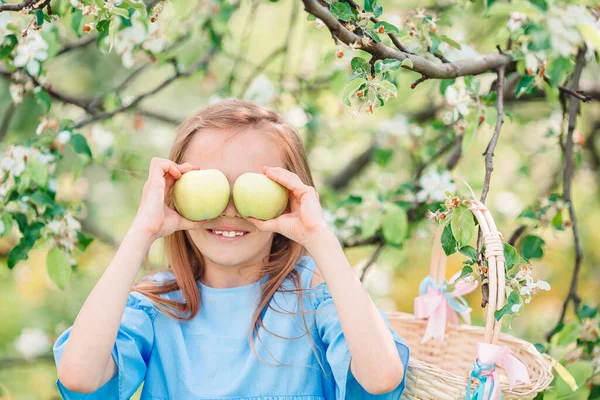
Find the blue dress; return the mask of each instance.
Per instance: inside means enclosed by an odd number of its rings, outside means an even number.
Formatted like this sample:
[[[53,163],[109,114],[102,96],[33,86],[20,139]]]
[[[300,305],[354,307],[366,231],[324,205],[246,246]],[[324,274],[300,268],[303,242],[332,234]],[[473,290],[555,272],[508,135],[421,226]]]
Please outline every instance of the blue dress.
[[[129,399],[144,381],[140,400],[246,399],[260,400],[399,399],[405,387],[405,381],[389,393],[377,395],[369,394],[353,376],[350,367],[350,354],[332,298],[325,282],[306,292],[303,296],[306,328],[300,314],[285,314],[286,311],[300,311],[297,293],[276,292],[270,303],[275,310],[266,307],[262,315],[264,325],[282,339],[260,328],[255,347],[263,362],[256,358],[248,342],[251,318],[258,304],[261,283],[266,282],[266,276],[259,281],[247,285],[231,288],[211,288],[198,281],[201,295],[201,307],[196,317],[189,321],[178,321],[161,313],[148,298],[137,292],[130,292],[112,353],[118,370],[118,374],[93,393],[83,394],[67,390],[58,379],[56,384],[63,399]],[[302,288],[309,289],[315,265],[312,256],[302,256],[295,267],[300,274]],[[392,334],[406,374],[410,351],[404,340],[390,327],[386,313],[379,310]],[[57,338],[53,348],[57,367],[72,328],[70,327]],[[174,277],[171,273],[155,273],[151,279],[158,280]],[[181,290],[161,295],[182,300]],[[286,289],[295,288],[288,276],[281,286]],[[306,333],[307,327],[313,340],[315,352]]]

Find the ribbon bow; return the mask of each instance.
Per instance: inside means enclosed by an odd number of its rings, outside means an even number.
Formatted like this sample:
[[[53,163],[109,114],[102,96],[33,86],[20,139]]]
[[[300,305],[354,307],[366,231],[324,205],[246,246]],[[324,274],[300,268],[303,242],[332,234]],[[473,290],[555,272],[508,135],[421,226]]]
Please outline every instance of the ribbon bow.
[[[425,333],[421,343],[423,343],[432,337],[444,340],[445,328],[447,319],[452,323],[456,325],[459,323],[458,318],[459,313],[467,324],[471,324],[470,313],[471,310],[462,295],[466,294],[474,290],[478,286],[477,282],[469,283],[462,281],[457,282],[455,290],[451,292],[447,292],[445,288],[448,283],[446,280],[443,286],[437,285],[429,275],[421,282],[419,292],[420,296],[416,297],[414,301],[414,314],[416,318],[427,318],[428,321]],[[451,283],[459,276],[460,271],[451,278]]]
[[[503,346],[479,342],[477,345],[477,358],[474,364],[468,380],[465,400],[502,400],[499,375],[495,365],[497,365],[505,369],[509,382],[510,391],[512,390],[515,383],[519,381],[526,383],[530,383],[529,374],[524,364],[514,356],[511,350]],[[478,379],[481,382],[471,397],[471,382],[472,378]]]

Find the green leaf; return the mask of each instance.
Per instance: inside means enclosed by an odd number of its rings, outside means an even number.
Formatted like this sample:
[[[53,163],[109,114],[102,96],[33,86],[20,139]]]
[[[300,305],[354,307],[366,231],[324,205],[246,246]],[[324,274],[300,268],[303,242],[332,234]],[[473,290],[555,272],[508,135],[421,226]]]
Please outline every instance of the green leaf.
[[[522,302],[521,298],[518,292],[512,291],[508,297],[507,301],[501,309],[494,312],[494,317],[498,322],[503,316],[508,315],[514,315],[517,313],[512,310],[512,306],[517,304],[521,304]]]
[[[548,8],[546,0],[529,0],[530,2],[538,7],[543,11],[547,11]]]
[[[380,74],[386,72],[396,70],[400,68],[401,64],[402,63],[398,60],[394,59],[386,59],[382,60],[377,60],[374,65],[376,74]]]
[[[77,243],[77,248],[82,251],[85,251],[89,245],[94,239],[95,238],[86,235],[82,232],[81,231],[77,231],[77,236],[78,240]]]
[[[382,15],[383,11],[383,7],[382,6],[378,4],[374,4],[373,7],[373,17],[377,18]]]
[[[464,118],[467,124],[461,143],[461,150],[463,154],[467,154],[475,142],[480,125],[478,120],[478,116],[474,110],[470,110],[470,111]]]
[[[456,240],[453,236],[450,224],[446,224],[442,233],[441,237],[441,241],[442,247],[446,255],[448,256],[456,252],[457,244]]]
[[[537,220],[539,218],[537,214],[530,205],[529,207],[522,212],[516,217],[519,218],[525,218]]]
[[[394,150],[393,149],[385,148],[377,148],[375,151],[374,155],[374,159],[377,164],[382,167],[385,167],[389,162],[392,158],[394,154]]]
[[[79,9],[74,9],[71,15],[71,27],[76,34],[80,37],[81,35],[81,23],[83,19],[83,15],[81,10]]]
[[[381,34],[394,33],[400,33],[400,32],[397,27],[390,23],[383,21],[378,21],[374,26],[374,28],[376,32]],[[383,27],[385,32],[380,32],[378,28],[382,26]]]
[[[444,95],[447,88],[448,87],[455,83],[456,78],[451,78],[453,79],[441,79],[440,82],[440,94]]]
[[[345,2],[340,1],[330,5],[330,10],[333,16],[340,20],[347,21],[351,21],[355,19],[355,15],[350,5]]]
[[[550,60],[547,71],[548,79],[549,77],[551,87],[555,88],[562,84],[568,74],[573,68],[574,64],[569,58],[563,57],[558,57],[558,58]]]
[[[382,231],[385,241],[395,245],[399,245],[406,239],[408,231],[408,218],[405,210],[401,207],[393,203],[384,203],[384,219],[382,227]]]
[[[363,238],[368,238],[373,236],[379,229],[381,225],[383,215],[382,211],[378,209],[370,210],[362,219],[361,229],[361,233]]]
[[[360,79],[355,79],[349,82],[345,87],[342,92],[342,100],[347,106],[351,106],[350,98],[354,96],[358,92],[361,87],[367,83],[367,80],[363,78],[358,78]]]
[[[440,39],[445,42],[454,47],[460,50],[462,47],[459,43],[449,37],[445,35],[439,35]]]
[[[44,188],[47,186],[48,178],[48,169],[46,165],[44,165],[36,159],[30,158],[26,164],[26,168],[34,184],[35,184],[39,187]]]
[[[113,14],[124,17],[125,19],[129,20],[130,16],[129,11],[126,9],[121,8],[117,7],[114,7],[112,11]]]
[[[515,95],[518,99],[523,93],[525,93],[529,92],[534,85],[535,81],[535,76],[527,75],[523,75],[520,79],[517,85]]]
[[[514,267],[523,263],[524,261],[515,248],[508,243],[504,243],[504,254],[506,266],[506,270],[508,271]]]
[[[389,81],[385,80],[384,80],[375,79],[371,81],[371,85],[373,85],[378,91],[382,91],[384,92],[381,94],[390,93],[395,97],[397,97],[397,89],[395,85]]]
[[[70,143],[73,148],[76,152],[81,154],[85,154],[92,158],[92,153],[90,148],[89,147],[86,139],[83,135],[79,134],[73,134],[70,139]]]
[[[73,171],[73,180],[76,181],[83,171],[85,167],[89,164],[91,159],[86,155],[84,154],[79,154],[74,162]]]
[[[32,224],[24,227],[23,235],[20,240],[18,244],[12,249],[8,255],[7,264],[9,269],[11,269],[21,260],[26,260],[28,257],[28,253],[31,249],[39,237],[41,233],[41,228],[45,225],[40,222],[36,222]]]
[[[401,66],[406,67],[412,69],[414,66],[413,62],[410,58],[406,58],[402,61]]]
[[[117,18],[113,17],[110,21],[108,29],[110,31],[108,32],[109,38],[109,48],[108,52],[111,52],[114,44],[114,40],[116,36],[117,26]]]
[[[46,193],[42,191],[37,191],[31,195],[31,200],[35,203],[41,206],[51,206],[55,204],[54,200]]]
[[[441,44],[441,40],[436,36],[438,35],[431,35],[431,39],[432,43],[431,48],[429,49],[431,54],[435,54],[436,53],[438,49],[440,44]]]
[[[584,400],[593,399],[590,395],[590,387],[586,383],[593,374],[594,367],[589,360],[577,360],[565,366],[566,369],[574,379],[577,385],[577,390],[573,391],[569,384],[557,376],[553,382],[553,389],[547,394],[546,399],[553,400],[557,399],[578,400]]]
[[[466,265],[466,266],[463,267],[459,276],[456,280],[456,282],[463,278],[464,277],[472,274],[473,272],[473,270],[471,266]]]
[[[364,0],[364,7],[365,11],[369,12],[373,12],[373,6],[376,5],[377,0]]]
[[[452,232],[459,246],[460,247],[464,247],[470,242],[474,235],[475,223],[471,212],[465,205],[461,205],[455,208],[452,213],[451,226]]]
[[[31,14],[35,14],[36,19],[36,23],[38,26],[42,26],[44,21],[44,14],[43,9],[37,9],[29,11]]]
[[[50,110],[52,102],[50,97],[48,93],[44,90],[40,90],[35,92],[35,96],[36,102],[42,106],[43,108],[43,114],[46,114]]]
[[[371,66],[367,60],[361,57],[354,57],[351,61],[351,67],[353,71],[358,73],[360,76],[364,76],[365,77],[371,74]]]
[[[57,247],[53,247],[48,253],[46,263],[48,275],[57,286],[63,291],[71,278],[72,272],[72,268],[67,256],[64,252]]]
[[[532,235],[527,235],[523,240],[521,244],[521,251],[524,257],[528,259],[534,258],[538,258],[538,259],[543,257],[543,250],[542,246],[546,243],[543,239],[538,236]]]
[[[0,220],[2,223],[2,228],[0,231],[0,238],[4,237],[12,231],[12,225],[13,227],[11,214],[7,213],[3,213],[1,218]]]
[[[473,247],[468,245],[463,247],[459,248],[459,252],[468,257],[472,262],[476,263],[477,261],[477,250]]]
[[[485,120],[490,127],[494,128],[497,122],[497,116],[498,118],[497,110],[496,108],[490,107],[486,107],[485,110],[485,114],[484,116]]]
[[[363,29],[365,30],[365,31],[368,35],[370,37],[376,42],[381,44],[381,40],[376,31],[369,27],[367,27]]]
[[[484,17],[487,18],[494,16],[495,17],[507,17],[513,12],[521,12],[528,16],[531,19],[535,21],[543,17],[544,14],[540,12],[539,8],[532,4],[528,1],[522,0],[514,0],[511,2],[496,2],[486,10]]]

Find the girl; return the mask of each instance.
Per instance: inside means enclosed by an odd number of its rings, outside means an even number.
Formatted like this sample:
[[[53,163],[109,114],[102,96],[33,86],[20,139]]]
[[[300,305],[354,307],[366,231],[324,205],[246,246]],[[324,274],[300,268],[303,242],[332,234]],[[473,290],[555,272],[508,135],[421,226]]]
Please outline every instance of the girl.
[[[64,399],[129,399],[144,380],[141,399],[252,399],[256,400],[399,399],[404,389],[410,349],[388,323],[387,315],[376,307],[344,255],[340,243],[328,227],[313,182],[301,140],[294,128],[271,110],[246,100],[225,100],[206,107],[180,125],[169,159],[153,158],[137,214],[115,256],[84,303],[73,325],[58,337],[53,349],[58,372],[57,386]],[[283,215],[267,221],[240,217],[231,198],[225,210],[216,218],[195,222],[185,219],[173,209],[171,190],[176,180],[191,169],[220,169],[232,185],[243,172],[260,172],[289,189],[289,203]],[[164,236],[170,267],[147,275],[133,287],[142,260],[155,240]],[[222,236],[222,231],[244,232],[241,236]]]

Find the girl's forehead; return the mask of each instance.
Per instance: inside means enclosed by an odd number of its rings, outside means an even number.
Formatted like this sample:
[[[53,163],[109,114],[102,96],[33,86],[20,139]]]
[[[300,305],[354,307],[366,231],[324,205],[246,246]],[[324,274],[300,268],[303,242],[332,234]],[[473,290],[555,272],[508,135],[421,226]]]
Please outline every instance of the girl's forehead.
[[[189,162],[198,166],[203,169],[215,168],[221,170],[230,180],[234,180],[243,173],[248,172],[262,173],[262,165],[285,167],[283,151],[278,144],[277,139],[267,133],[251,129],[247,129],[236,133],[220,130],[202,130],[193,136],[184,154],[183,162]]]

